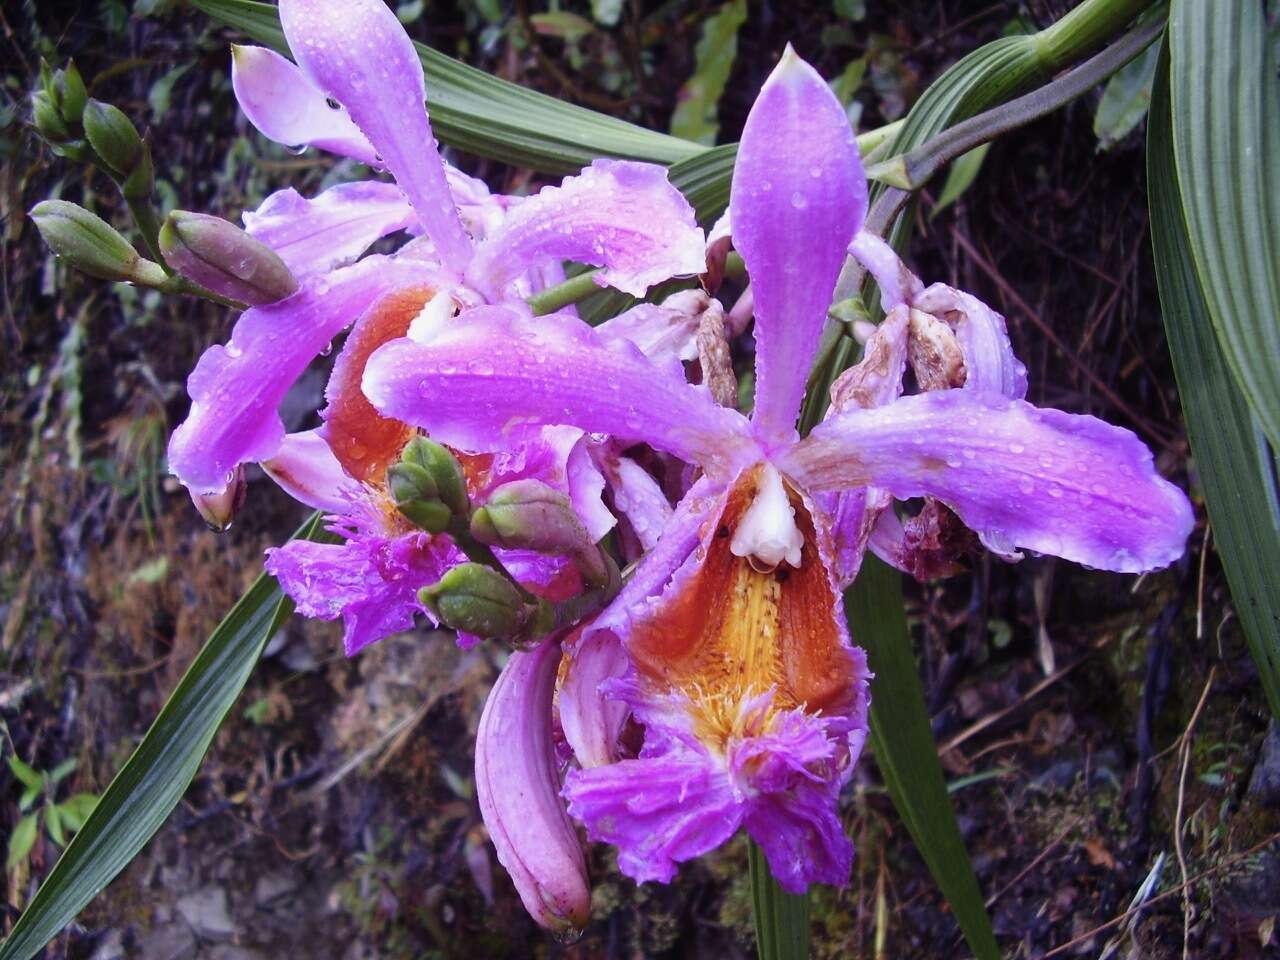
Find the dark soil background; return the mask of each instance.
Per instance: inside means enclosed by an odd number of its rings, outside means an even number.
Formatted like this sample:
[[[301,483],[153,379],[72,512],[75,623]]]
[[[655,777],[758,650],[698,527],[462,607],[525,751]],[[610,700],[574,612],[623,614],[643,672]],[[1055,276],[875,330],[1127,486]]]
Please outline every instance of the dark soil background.
[[[85,202],[124,228],[126,217],[107,179],[52,156],[31,131],[26,98],[44,56],[56,65],[73,55],[95,96],[115,103],[148,129],[166,202],[233,217],[285,184],[307,193],[361,171],[312,153],[298,157],[261,139],[237,113],[228,78],[228,34],[195,13],[147,1],[5,2],[0,17],[0,470],[0,729],[4,747],[43,771],[77,757],[66,791],[100,791],[131,751],[209,632],[259,570],[262,549],[288,536],[305,512],[257,475],[243,516],[227,534],[209,533],[162,465],[166,435],[186,413],[185,377],[203,348],[227,336],[233,317],[216,307],[91,281],[52,261],[23,212],[48,195]],[[1280,750],[1203,520],[1179,565],[1138,579],[1041,559],[1010,566],[983,558],[965,576],[909,588],[911,620],[938,741],[963,832],[1008,957],[1278,957]],[[684,868],[674,885],[638,887],[618,874],[607,849],[593,849],[594,922],[577,946],[557,946],[529,921],[488,844],[472,791],[471,739],[501,652],[459,653],[446,634],[409,633],[346,660],[335,625],[294,620],[274,640],[185,799],[144,854],[45,951],[48,958],[673,957],[753,957],[744,846],[740,842]],[[1031,400],[1131,426],[1156,450],[1161,470],[1198,497],[1158,309],[1148,238],[1141,127],[1104,153],[1092,130],[1098,93],[994,145],[974,186],[935,220],[922,203],[911,258],[919,274],[968,288],[1007,315],[1015,346],[1032,373]],[[622,4],[621,21],[572,43],[533,30],[542,3],[401,3],[412,34],[497,75],[664,130],[715,3]],[[957,57],[1003,32],[1016,17],[1044,26],[1071,6],[1059,0],[984,3],[869,0],[861,3],[752,3],[720,114],[722,142],[736,138],[755,92],[788,39],[829,78],[865,54],[869,67],[856,93],[865,129],[895,118]],[[890,803],[869,754],[843,806],[860,853],[850,887],[814,893],[814,955],[823,958],[967,956],[954,921]],[[7,929],[59,852],[45,835],[6,878]],[[506,192],[538,186],[529,173],[459,155],[452,159]],[[20,784],[0,765],[0,832],[18,823]],[[296,390],[292,428],[319,403],[322,368]],[[1146,909],[1099,930],[1125,912],[1159,861]]]

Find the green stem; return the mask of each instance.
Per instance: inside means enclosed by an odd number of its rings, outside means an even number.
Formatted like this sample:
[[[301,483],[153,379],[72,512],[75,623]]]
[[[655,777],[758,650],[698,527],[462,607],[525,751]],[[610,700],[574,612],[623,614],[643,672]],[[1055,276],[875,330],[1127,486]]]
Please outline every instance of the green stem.
[[[754,840],[749,840],[748,857],[753,906],[753,916],[757,940],[757,953],[759,960],[807,960],[809,953],[810,932],[809,923],[809,903],[807,895],[793,895],[783,890],[773,876],[763,852]]]
[[[948,128],[919,147],[868,170],[868,176],[904,190],[917,191],[942,167],[976,147],[1053,112],[1102,83],[1144,50],[1162,33],[1165,23],[1164,18],[1151,18],[1096,55],[1057,79],[1031,92]],[[902,203],[906,196],[890,191],[895,203]]]
[[[143,241],[151,257],[169,273],[169,269],[161,253],[158,237],[161,221],[148,199],[131,198],[126,195],[125,199],[129,210],[142,236]]]
[[[568,305],[579,301],[602,289],[594,280],[600,269],[592,269],[546,289],[528,298],[527,302],[533,314],[539,316],[552,313]]]
[[[1128,25],[1139,15],[1156,4],[1159,0],[1085,0],[1053,24],[1038,33],[1035,37],[1041,62],[1051,71],[1056,71],[1095,50]]]

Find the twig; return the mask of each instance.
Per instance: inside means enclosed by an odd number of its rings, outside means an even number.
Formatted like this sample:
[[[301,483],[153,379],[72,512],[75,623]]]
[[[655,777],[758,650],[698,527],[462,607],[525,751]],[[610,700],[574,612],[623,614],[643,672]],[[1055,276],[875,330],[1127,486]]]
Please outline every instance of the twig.
[[[1210,672],[1199,700],[1184,732],[1181,751],[1182,757],[1174,828],[1175,850],[1183,883],[1183,915],[1184,921],[1183,944],[1183,960],[1189,960],[1189,940],[1192,909],[1182,834],[1186,780],[1189,767],[1193,732],[1209,695],[1216,671],[1216,664]]]
[[[1059,845],[1063,839],[1083,821],[1084,817],[1078,817],[1066,827],[1029,863],[1011,880],[985,901],[984,905],[988,910],[1006,893],[1015,886],[1047,857],[1049,853]]]
[[[1015,702],[978,721],[939,747],[937,752],[941,755],[953,749],[1021,707],[1029,701],[1072,671],[1101,649],[1111,640],[1110,636],[1096,645],[1086,654],[1037,683]]]

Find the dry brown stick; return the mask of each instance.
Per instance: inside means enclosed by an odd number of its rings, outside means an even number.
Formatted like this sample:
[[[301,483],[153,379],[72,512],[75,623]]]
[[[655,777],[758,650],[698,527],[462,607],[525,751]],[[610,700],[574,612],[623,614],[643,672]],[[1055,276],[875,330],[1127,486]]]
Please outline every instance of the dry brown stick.
[[[1280,839],[1280,833],[1274,833],[1254,846],[1207,869],[1191,878],[1188,882],[1150,899],[1099,925],[1069,941],[1054,948],[1042,955],[1041,960],[1047,960],[1091,939],[1099,933],[1125,921],[1128,917],[1145,909],[1182,891],[1186,885],[1196,883],[1207,877],[1247,858]]]

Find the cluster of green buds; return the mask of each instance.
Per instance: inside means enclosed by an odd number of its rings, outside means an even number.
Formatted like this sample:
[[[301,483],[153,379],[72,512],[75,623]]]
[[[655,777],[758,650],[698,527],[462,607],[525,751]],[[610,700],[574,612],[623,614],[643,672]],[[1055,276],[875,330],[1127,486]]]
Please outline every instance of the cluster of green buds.
[[[453,567],[436,583],[420,590],[419,598],[443,626],[480,636],[520,644],[533,642],[599,608],[615,594],[621,582],[617,568],[607,553],[593,542],[568,497],[541,481],[526,478],[497,487],[482,504],[474,503],[468,493],[462,465],[448,448],[421,435],[408,442],[399,460],[387,469],[387,487],[397,508],[406,519],[430,534],[447,534],[470,561]],[[570,557],[583,575],[587,592],[557,604],[532,594],[512,576],[491,548],[523,550]]]
[[[29,215],[53,252],[72,266],[97,278],[131,283],[167,292],[191,294],[233,307],[271,303],[286,298],[298,289],[298,280],[275,252],[229,221],[203,214],[175,210],[162,220],[153,203],[155,176],[150,147],[131,120],[116,106],[91,98],[73,62],[56,72],[43,65],[40,86],[31,97],[34,126],[56,154],[100,167],[116,184],[129,209],[151,259],[145,259],[123,235],[93,213],[65,200],[43,201]]]

